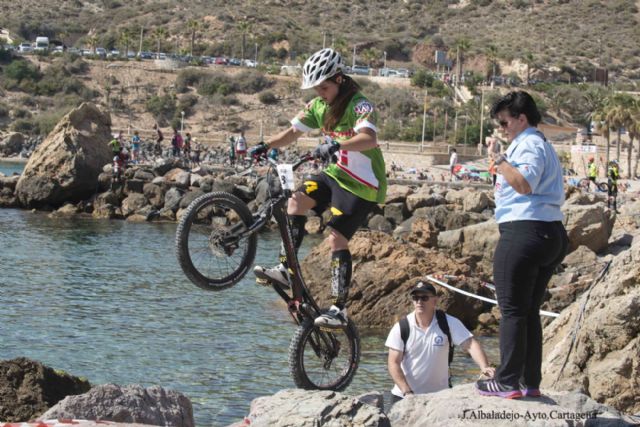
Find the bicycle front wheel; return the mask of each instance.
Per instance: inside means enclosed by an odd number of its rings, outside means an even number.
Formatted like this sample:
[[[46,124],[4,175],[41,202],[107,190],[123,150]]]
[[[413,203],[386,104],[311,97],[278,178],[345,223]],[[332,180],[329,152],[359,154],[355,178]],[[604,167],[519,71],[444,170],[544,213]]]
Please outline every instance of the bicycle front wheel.
[[[340,391],[345,389],[351,382],[358,367],[360,356],[360,344],[359,335],[354,323],[350,319],[346,328],[328,330],[315,326],[312,320],[307,320],[299,326],[291,342],[289,350],[289,365],[291,374],[297,387],[310,390],[329,390]]]
[[[233,286],[245,276],[254,261],[257,245],[257,237],[256,233],[241,237],[253,221],[251,213],[245,203],[233,195],[225,192],[204,194],[190,204],[179,222],[176,233],[176,249],[178,261],[186,276],[197,286],[206,290],[217,291]]]
[[[602,192],[607,192],[609,189],[609,185],[605,182],[600,182],[602,183],[598,183],[597,186],[598,190]]]

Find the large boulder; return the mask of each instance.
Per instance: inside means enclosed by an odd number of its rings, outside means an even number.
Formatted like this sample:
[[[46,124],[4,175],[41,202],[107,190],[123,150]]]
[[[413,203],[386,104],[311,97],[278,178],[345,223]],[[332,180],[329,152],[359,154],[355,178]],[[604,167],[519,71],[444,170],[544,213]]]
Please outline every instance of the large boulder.
[[[299,389],[284,389],[274,395],[257,398],[252,401],[249,414],[246,418],[252,427],[283,427],[287,426],[306,427],[327,426],[356,427],[391,427],[388,418],[379,408],[362,402],[354,397],[331,391],[307,391]],[[243,422],[236,425],[248,425]]]
[[[456,259],[432,249],[425,248],[412,242],[400,242],[384,232],[360,231],[354,235],[349,244],[353,260],[352,286],[348,300],[349,315],[358,324],[373,328],[390,328],[396,319],[411,311],[412,305],[408,295],[409,288],[419,279],[423,279],[428,274],[437,274],[470,275],[471,265],[468,259],[460,258]],[[320,306],[330,306],[331,281],[330,268],[331,251],[328,243],[324,241],[313,249],[302,262],[301,267],[307,284]],[[487,308],[479,301],[471,301],[458,293],[450,295],[448,291],[442,289],[441,307],[462,320],[471,329],[475,328],[478,315]],[[475,293],[480,286],[480,281],[471,288],[466,288]],[[431,240],[423,233],[420,237],[427,242]]]
[[[69,395],[80,394],[89,390],[91,386],[86,380],[82,380],[59,370],[55,370],[38,362],[23,358],[18,358],[11,360],[0,361],[0,420],[7,422],[18,422],[33,419],[64,398]]]
[[[62,118],[42,144],[38,146],[30,158],[21,176],[16,188],[16,195],[23,206],[36,208],[48,206],[57,207],[68,201],[79,201],[87,198],[97,191],[98,178],[104,164],[111,161],[112,154],[107,144],[111,136],[110,126],[111,122],[109,114],[101,112],[94,104],[84,103]]]
[[[562,210],[565,217],[564,222],[569,239],[569,252],[571,252],[581,245],[585,245],[594,252],[598,253],[602,251],[607,247],[609,238],[613,229],[614,221],[613,211],[606,209],[603,203],[598,203],[589,205],[565,204]]]
[[[544,330],[543,387],[579,391],[588,395],[597,401],[614,407],[622,411],[633,413],[640,412],[640,337],[640,242],[636,239],[631,247],[614,258],[607,272],[599,282],[595,283],[589,292],[585,292]]]
[[[25,136],[21,133],[15,132],[7,135],[0,143],[0,157],[7,157],[18,154],[22,151],[25,143]]]
[[[112,384],[107,384],[94,387],[85,394],[67,397],[48,410],[41,416],[39,420],[56,419],[79,419],[112,421],[124,423],[137,423],[161,426],[194,427],[193,410],[192,405],[188,398],[181,393],[156,386],[145,388],[139,385],[131,385],[123,387]]]
[[[528,398],[513,400],[482,396],[477,393],[473,384],[463,384],[440,392],[411,396],[395,404],[388,413],[389,420],[393,426],[411,427],[434,426],[450,427],[475,426],[509,427],[516,426],[562,427],[575,425],[596,426],[627,426],[632,424],[625,421],[626,417],[613,408],[598,403],[583,394],[545,390],[545,395],[541,398]]]

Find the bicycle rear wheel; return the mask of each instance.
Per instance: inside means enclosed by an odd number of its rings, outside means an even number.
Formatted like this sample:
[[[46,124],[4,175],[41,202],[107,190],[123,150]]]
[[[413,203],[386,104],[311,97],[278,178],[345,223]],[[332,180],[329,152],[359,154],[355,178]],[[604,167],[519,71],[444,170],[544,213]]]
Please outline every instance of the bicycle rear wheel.
[[[179,222],[176,233],[176,250],[178,261],[186,276],[196,285],[205,290],[217,291],[236,285],[246,274],[254,261],[257,245],[257,234],[252,234],[240,239],[240,234],[250,226],[253,220],[251,213],[245,203],[231,194],[223,192],[204,194],[190,204]]]
[[[289,350],[289,365],[291,374],[295,383],[298,388],[341,391],[345,389],[351,382],[358,367],[360,356],[360,344],[359,335],[354,323],[350,319],[346,328],[331,330],[324,330],[314,325],[313,320],[306,320],[298,328],[291,342]]]
[[[600,182],[602,183],[598,183],[597,186],[598,190],[602,192],[608,192],[609,188],[609,187],[608,183],[604,182]]]

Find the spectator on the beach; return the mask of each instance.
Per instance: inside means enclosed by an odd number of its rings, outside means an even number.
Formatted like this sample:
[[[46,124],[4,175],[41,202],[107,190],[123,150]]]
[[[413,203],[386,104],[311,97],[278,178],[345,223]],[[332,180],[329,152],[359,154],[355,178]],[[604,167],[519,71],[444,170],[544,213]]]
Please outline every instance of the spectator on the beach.
[[[122,132],[120,131],[117,135],[116,134],[108,144],[110,147],[114,156],[116,156],[121,152],[123,147],[122,144]]]
[[[235,165],[236,155],[236,143],[235,138],[234,136],[230,136],[228,140],[229,142],[229,153],[228,151],[229,161],[230,165],[233,166]]]
[[[156,156],[161,156],[162,154],[162,144],[161,144],[164,139],[164,136],[157,123],[155,124],[154,124],[153,128],[156,132],[156,139],[155,143],[154,150]]]
[[[187,132],[184,139],[182,150],[183,150],[183,154],[185,159],[190,160],[191,158],[191,143],[192,139],[191,134]]]
[[[418,281],[412,288],[409,295],[413,302],[414,311],[395,324],[391,330],[385,343],[388,348],[388,370],[395,384],[392,393],[392,404],[409,395],[436,392],[451,386],[449,371],[449,366],[453,357],[453,345],[458,346],[468,352],[479,367],[482,374],[489,378],[493,377],[495,370],[490,365],[481,345],[458,319],[436,308],[438,299],[434,285]]]
[[[239,136],[237,137],[236,138],[236,144],[235,148],[236,154],[241,163],[246,156],[247,150],[247,144],[246,140],[244,136],[244,131],[241,131]]]
[[[455,167],[458,162],[458,158],[457,151],[455,148],[451,148],[451,153],[449,161],[450,179],[450,181],[454,181],[455,173],[454,174],[454,169]]]
[[[618,179],[620,178],[620,175],[618,167],[618,163],[615,159],[610,161],[607,173],[608,183],[608,198],[607,205],[610,209],[613,204],[613,209],[616,213],[617,211]]]
[[[194,138],[193,141],[194,145],[192,158],[195,165],[199,165],[201,161],[200,157],[203,148],[201,143],[199,142]]]
[[[137,164],[140,160],[140,150],[141,140],[138,131],[134,131],[134,135],[132,136],[131,143],[131,159],[134,164]]]
[[[173,130],[174,133],[171,141],[172,151],[172,155],[175,157],[179,157],[181,152],[182,144],[183,146],[183,141],[182,137],[179,132],[175,127]]]
[[[591,182],[597,188],[596,180],[597,176],[597,165],[596,165],[594,156],[590,156],[588,160],[588,168],[587,166],[588,172],[588,187],[590,190]]]

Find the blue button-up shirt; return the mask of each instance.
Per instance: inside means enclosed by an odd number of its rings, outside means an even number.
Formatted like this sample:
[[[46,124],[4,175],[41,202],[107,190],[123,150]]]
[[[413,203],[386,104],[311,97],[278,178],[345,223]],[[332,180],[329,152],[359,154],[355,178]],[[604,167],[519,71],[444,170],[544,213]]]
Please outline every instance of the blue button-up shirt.
[[[516,167],[526,180],[531,188],[531,193],[524,195],[515,191],[502,175],[498,175],[495,188],[495,197],[496,207],[495,214],[497,223],[524,220],[533,220],[549,222],[563,220],[561,206],[565,201],[564,195],[562,169],[559,159],[554,149],[541,132],[533,127],[529,127],[518,135],[512,142],[505,153],[507,160],[512,166]]]

